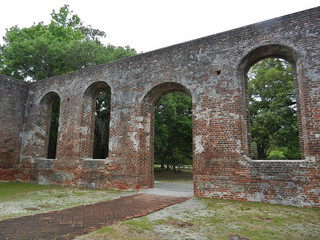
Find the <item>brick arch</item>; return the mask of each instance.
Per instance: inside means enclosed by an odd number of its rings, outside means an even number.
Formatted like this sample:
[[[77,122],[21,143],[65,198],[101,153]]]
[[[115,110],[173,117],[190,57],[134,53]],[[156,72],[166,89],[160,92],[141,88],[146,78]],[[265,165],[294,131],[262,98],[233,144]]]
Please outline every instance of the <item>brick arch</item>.
[[[38,132],[39,143],[41,143],[41,145],[38,149],[40,150],[39,155],[39,157],[47,158],[49,141],[50,129],[51,116],[52,112],[52,108],[53,104],[57,101],[61,102],[61,98],[57,92],[52,91],[47,93],[40,99],[39,115],[38,119],[36,123],[41,131]]]
[[[60,97],[58,93],[54,91],[49,91],[51,92],[48,92],[41,98],[40,103],[42,106],[47,106],[51,104],[58,99],[60,100]]]
[[[162,83],[153,87],[152,89],[148,91],[148,93],[144,96],[143,101],[144,103],[148,103],[154,105],[155,105],[160,98],[164,95],[171,92],[181,92],[186,94],[191,97],[191,91],[184,86],[178,83],[174,82],[165,82],[167,83]]]
[[[279,44],[267,44],[269,45],[264,45],[257,47],[256,47],[247,53],[242,59],[238,67],[238,70],[243,73],[245,73],[257,62],[266,58],[273,57],[282,58],[289,62],[293,65],[295,65],[299,58],[299,53],[293,47],[285,45]]]
[[[81,158],[93,158],[93,152],[94,130],[94,125],[95,117],[94,115],[96,106],[95,102],[100,92],[111,88],[106,82],[102,81],[98,81],[89,85],[84,92],[83,97],[82,115],[81,124]]]
[[[141,162],[139,169],[139,173],[143,180],[141,185],[148,187],[154,187],[154,126],[155,116],[154,109],[155,105],[161,97],[168,93],[173,92],[181,92],[186,94],[191,97],[192,97],[191,91],[187,88],[181,84],[174,82],[165,82],[157,85],[150,89],[143,98],[141,106],[141,111],[143,118],[144,131],[140,134],[140,149],[141,149],[139,158]]]
[[[245,106],[245,113],[247,125],[247,137],[246,141],[247,149],[246,151],[250,157],[251,155],[251,138],[250,121],[249,102],[248,83],[248,79],[247,74],[250,68],[256,63],[264,59],[272,57],[281,58],[287,61],[292,65],[293,69],[293,78],[295,85],[295,89],[297,101],[298,109],[297,115],[298,119],[299,133],[300,142],[301,156],[304,157],[304,143],[302,126],[301,111],[301,102],[304,102],[301,98],[300,91],[302,83],[299,80],[298,71],[299,73],[299,66],[300,56],[298,52],[293,47],[285,45],[279,44],[269,44],[257,47],[252,50],[243,57],[238,67],[238,72],[242,81],[242,85],[244,90],[245,96],[245,104],[242,105]]]

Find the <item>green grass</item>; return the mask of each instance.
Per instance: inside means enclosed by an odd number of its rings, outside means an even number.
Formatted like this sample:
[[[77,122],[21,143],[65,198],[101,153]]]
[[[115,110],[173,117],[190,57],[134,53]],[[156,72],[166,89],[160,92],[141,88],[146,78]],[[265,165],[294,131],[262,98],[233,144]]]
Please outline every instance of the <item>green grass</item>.
[[[195,239],[183,234],[193,233],[193,236],[198,236],[202,239],[229,240],[231,235],[243,236],[255,240],[286,240],[290,239],[301,240],[320,240],[320,209],[316,208],[304,208],[249,202],[240,202],[228,200],[204,199],[199,198],[195,201],[200,201],[204,204],[200,211],[206,211],[206,216],[197,214],[194,210],[186,209],[172,215],[165,214],[161,218],[161,213],[157,219],[145,217],[125,221],[92,233],[88,239],[96,240],[105,239],[128,239],[132,240],[139,239],[168,239],[178,233],[179,239]],[[159,232],[158,225],[166,225],[169,232],[164,236],[160,235],[165,227]],[[190,225],[184,225],[184,223],[190,223]]]
[[[135,219],[125,221],[120,224],[122,224],[126,226],[130,231],[134,231],[139,234],[141,234],[145,231],[151,231],[153,227],[153,223],[150,221],[145,217],[142,217],[138,219],[140,220],[133,220]]]
[[[302,240],[306,239],[311,240],[316,240],[320,239],[320,208],[302,208],[251,202],[241,202],[228,200],[206,199],[196,199],[202,202],[203,211],[207,212],[206,216],[199,215],[195,212],[188,209],[183,210],[175,214],[171,217],[161,217],[151,221],[147,216],[122,222],[99,230],[90,235],[95,239],[153,239],[157,225],[167,225],[179,231],[185,230],[197,233],[206,233],[207,239],[229,239],[229,235],[237,235],[246,237],[257,240],[289,239]],[[27,183],[12,182],[14,183],[0,183],[0,202],[5,203],[27,199],[31,202],[33,202],[50,197],[58,200],[50,204],[44,201],[32,207],[62,208],[73,205],[82,204],[82,197],[75,202],[75,197],[90,196],[91,201],[93,196],[99,196],[103,193],[106,200],[112,193],[119,193],[119,191],[109,190],[77,189],[77,188],[57,186],[46,186]],[[193,224],[191,227],[180,228],[174,223],[187,221]],[[72,199],[72,202],[65,202],[63,206],[53,206],[61,199]],[[168,173],[162,173],[168,177]],[[9,217],[4,215],[4,219]],[[104,234],[108,238],[103,238]]]
[[[116,237],[118,236],[117,232],[116,228],[115,230],[112,226],[107,226],[105,227],[95,231],[95,234],[107,234],[113,236],[111,237]]]
[[[268,204],[247,202],[227,201],[225,200],[201,199],[206,203],[208,212],[212,214],[207,218],[203,218],[201,217],[194,220],[199,224],[204,224],[209,229],[216,229],[207,235],[209,239],[222,239],[226,236],[231,235],[236,235],[245,236],[252,239],[262,240],[285,239],[320,239],[320,209],[316,208],[302,208]]]
[[[50,189],[53,189],[62,188],[58,186],[46,185],[41,185],[29,183],[15,182],[7,182],[5,183],[0,183],[0,200],[3,200],[11,197],[15,197],[23,195],[25,193]]]
[[[0,211],[0,220],[16,217],[44,212],[53,210],[57,210],[90,203],[109,200],[115,197],[119,197],[124,194],[128,193],[128,191],[92,189],[79,188],[64,186],[40,185],[28,183],[14,182],[8,182],[4,183],[0,183],[0,208],[6,205],[7,211]]]
[[[93,232],[89,233],[90,239],[98,240],[103,239],[126,239],[131,240],[152,239],[146,235],[145,236],[145,231],[152,231],[154,225],[157,224],[161,224],[165,222],[163,221],[155,221],[153,222],[149,220],[145,217],[142,217],[137,219],[133,219],[121,222],[112,226],[107,226]]]

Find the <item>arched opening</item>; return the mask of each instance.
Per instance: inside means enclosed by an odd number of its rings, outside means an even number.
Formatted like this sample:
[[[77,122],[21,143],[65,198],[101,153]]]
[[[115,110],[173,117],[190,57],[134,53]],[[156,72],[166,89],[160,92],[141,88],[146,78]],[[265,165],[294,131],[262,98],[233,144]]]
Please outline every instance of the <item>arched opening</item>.
[[[159,143],[156,138],[161,138],[159,134],[163,129],[155,124],[156,120],[156,110],[160,116],[166,109],[163,102],[171,102],[172,109],[166,111],[175,110],[179,107],[180,103],[176,103],[181,98],[187,99],[188,105],[188,109],[181,108],[177,110],[184,114],[185,118],[189,118],[192,117],[190,106],[192,100],[190,91],[182,85],[174,82],[168,82],[157,85],[147,93],[142,102],[142,111],[143,121],[145,125],[144,130],[141,136],[143,149],[141,150],[142,166],[140,167],[142,176],[146,179],[146,185],[149,187],[155,187],[156,189],[167,190],[168,186],[171,190],[169,191],[183,192],[189,196],[193,196],[192,171],[190,168],[191,181],[185,184],[183,182],[183,187],[175,188],[171,186],[172,182],[168,182],[164,180],[160,183],[154,183],[155,178],[154,175],[154,163],[156,164],[156,168],[161,169],[161,153],[155,152],[160,146],[154,146]],[[177,151],[172,151],[172,156],[180,154],[185,156],[177,156],[181,159],[185,158],[186,161],[192,162],[192,154],[187,157],[185,153],[181,154],[184,151],[183,149],[177,149]],[[187,136],[180,135],[182,138],[175,141],[182,141],[184,137],[186,139],[191,138],[191,142],[189,142],[189,146],[193,146],[192,133],[188,132]],[[181,124],[186,119],[176,116],[177,120],[173,125],[179,125],[179,120]],[[178,162],[176,162],[175,166],[178,171]],[[192,125],[192,121],[188,123]],[[161,126],[166,128],[169,126]],[[192,149],[187,150],[192,152]],[[176,135],[179,135],[178,131]],[[146,165],[145,163],[150,163]],[[166,145],[168,145],[167,141]]]
[[[58,130],[59,126],[60,110],[60,98],[58,94],[54,92],[50,92],[45,95],[41,101],[42,108],[41,109],[41,113],[39,113],[43,116],[43,120],[45,121],[44,125],[46,128],[45,130],[47,138],[46,145],[47,145],[46,156],[47,159],[55,159],[56,157],[57,148]]]
[[[82,157],[87,158],[100,159],[104,159],[108,157],[109,135],[110,116],[111,98],[111,90],[108,84],[104,82],[100,81],[92,84],[88,87],[84,94],[83,118],[82,121],[82,135],[81,139],[82,143]]]
[[[298,87],[298,83],[296,73],[296,64],[298,57],[292,49],[286,46],[276,45],[266,45],[258,48],[249,53],[243,60],[240,66],[242,69],[246,87],[248,138],[248,152],[252,159],[267,160],[292,159],[300,159],[303,155],[303,144],[301,134],[301,124],[299,104]]]
[[[56,157],[57,141],[59,122],[60,103],[60,99],[58,97],[52,104],[52,109],[50,123],[49,139],[48,148],[48,153],[47,158],[50,159],[55,159]]]
[[[250,69],[248,73],[249,108],[250,114],[251,136],[251,153],[252,159],[301,159],[297,114],[297,98],[296,98],[292,65],[286,60],[279,58],[266,58],[254,64]]]
[[[96,159],[104,159],[108,156],[109,136],[110,111],[111,95],[110,87],[100,92],[96,99],[95,113],[94,130],[93,154],[93,158]]]
[[[179,92],[171,92],[162,96],[155,105],[155,126],[154,149],[154,168],[155,180],[170,179],[192,181],[192,100],[187,94]]]

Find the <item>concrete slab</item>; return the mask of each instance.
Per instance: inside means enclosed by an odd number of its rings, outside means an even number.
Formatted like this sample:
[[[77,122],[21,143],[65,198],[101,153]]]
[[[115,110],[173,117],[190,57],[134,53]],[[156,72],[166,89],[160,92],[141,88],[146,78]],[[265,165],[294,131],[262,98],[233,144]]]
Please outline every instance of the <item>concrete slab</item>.
[[[154,188],[144,189],[143,189],[138,192],[143,193],[150,194],[167,196],[182,197],[193,197],[194,195],[193,187],[193,183],[175,182],[165,182],[155,181],[154,186]]]

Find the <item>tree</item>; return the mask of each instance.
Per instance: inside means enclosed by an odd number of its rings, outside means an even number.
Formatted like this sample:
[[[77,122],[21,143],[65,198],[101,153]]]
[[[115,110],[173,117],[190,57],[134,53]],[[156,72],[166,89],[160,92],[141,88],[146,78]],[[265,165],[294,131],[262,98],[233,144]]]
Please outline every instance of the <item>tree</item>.
[[[249,72],[249,80],[248,84],[250,100],[250,117],[251,127],[252,145],[256,147],[256,153],[253,151],[254,158],[261,159],[284,159],[295,159],[300,158],[300,153],[298,129],[297,116],[297,105],[294,87],[292,65],[280,58],[267,58],[253,65]]]
[[[171,164],[175,173],[177,164],[188,164],[192,163],[192,102],[190,97],[182,93],[177,92],[173,93],[169,93],[163,96],[157,103],[155,107],[155,138],[154,142],[155,146],[155,162],[160,163],[163,169],[166,163],[168,169]]]
[[[108,155],[108,150],[109,142],[108,144],[109,134],[110,111],[111,95],[111,93],[110,88],[101,92],[98,96],[96,100],[95,124],[94,135],[93,154],[93,158],[96,159],[103,159],[107,157]]]
[[[0,73],[20,79],[35,81],[70,72],[83,68],[92,66],[125,57],[131,56],[136,54],[135,50],[128,47],[116,47],[111,45],[105,46],[98,39],[106,36],[104,32],[85,25],[77,15],[72,15],[68,5],[64,5],[57,14],[54,10],[51,14],[52,19],[50,24],[46,25],[42,22],[35,24],[28,28],[24,28],[20,29],[18,26],[14,26],[7,30],[4,40],[4,45],[0,47],[1,54],[0,63]]]
[[[104,32],[85,25],[78,15],[73,15],[68,5],[64,5],[58,12],[52,11],[51,16],[52,18],[50,24],[46,25],[42,22],[35,24],[28,28],[24,28],[20,29],[17,25],[8,29],[4,38],[5,43],[0,48],[0,73],[23,80],[32,81],[36,81],[88,67],[126,57],[135,55],[136,51],[128,46],[124,47],[116,47],[110,44],[106,46],[101,43],[99,39],[106,36]],[[94,157],[99,158],[105,158],[108,153],[108,137],[110,113],[110,93],[103,93],[97,99],[94,150]],[[59,108],[54,104],[51,120],[51,127],[49,145],[49,158],[54,158],[55,154],[57,133],[59,122]]]

